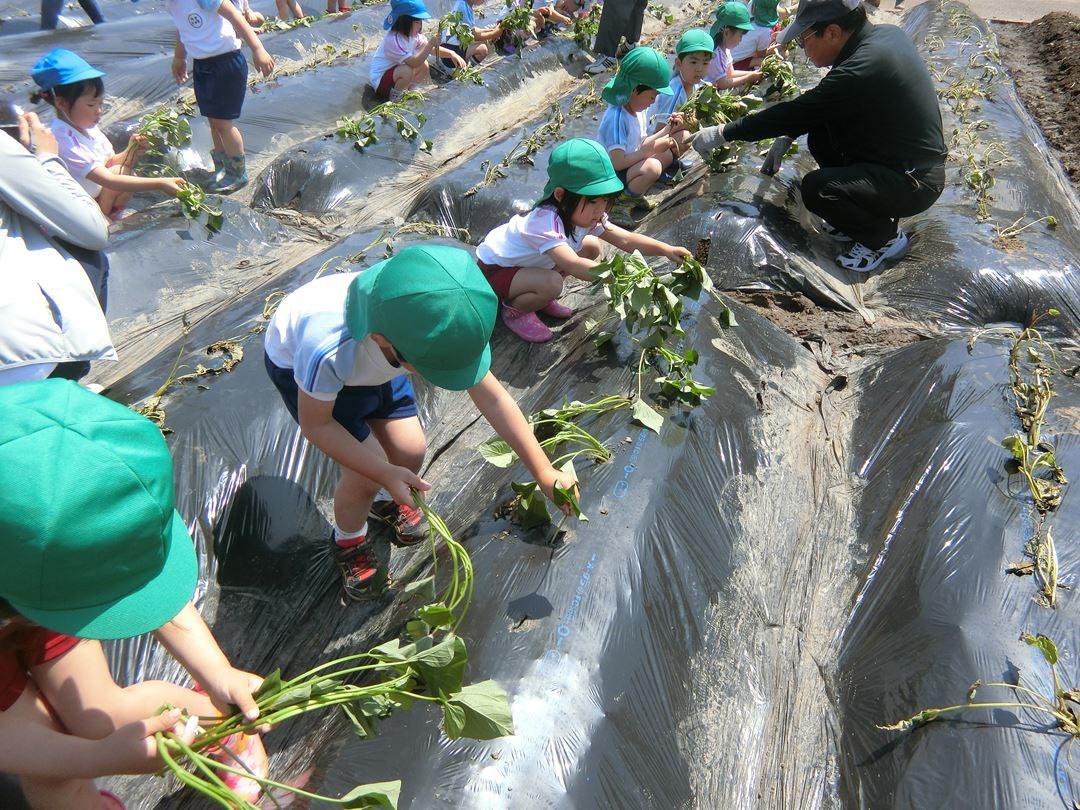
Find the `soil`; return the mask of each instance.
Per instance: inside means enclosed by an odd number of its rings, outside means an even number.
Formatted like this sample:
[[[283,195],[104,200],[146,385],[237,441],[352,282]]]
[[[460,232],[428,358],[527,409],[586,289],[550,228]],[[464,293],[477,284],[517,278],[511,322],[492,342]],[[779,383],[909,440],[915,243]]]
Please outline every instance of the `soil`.
[[[1066,12],[1053,12],[1027,25],[999,24],[994,27],[1001,46],[1002,59],[1014,77],[1020,97],[1039,125],[1048,141],[1061,161],[1075,189],[1080,193],[1080,139],[1076,134],[1080,129],[1080,16]]]

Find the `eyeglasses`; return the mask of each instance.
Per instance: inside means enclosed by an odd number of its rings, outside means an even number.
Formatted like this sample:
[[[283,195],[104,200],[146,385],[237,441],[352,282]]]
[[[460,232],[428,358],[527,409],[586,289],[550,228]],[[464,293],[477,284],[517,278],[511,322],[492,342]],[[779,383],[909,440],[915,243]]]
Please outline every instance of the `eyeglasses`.
[[[807,39],[812,36],[820,36],[819,32],[818,32],[811,28],[804,32],[801,36],[797,38],[797,43],[801,48],[805,49]]]

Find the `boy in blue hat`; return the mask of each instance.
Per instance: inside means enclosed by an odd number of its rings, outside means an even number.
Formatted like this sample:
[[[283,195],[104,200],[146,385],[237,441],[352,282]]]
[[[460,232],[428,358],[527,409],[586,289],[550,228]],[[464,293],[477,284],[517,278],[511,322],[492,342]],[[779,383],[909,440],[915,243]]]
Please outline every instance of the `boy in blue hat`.
[[[0,771],[18,776],[28,803],[34,809],[122,810],[120,799],[95,787],[93,777],[160,770],[153,734],[176,726],[180,711],[157,714],[164,703],[183,708],[193,715],[212,717],[236,704],[250,721],[259,717],[253,694],[263,679],[232,667],[190,601],[197,583],[197,563],[191,536],[174,507],[172,460],[158,427],[129,409],[64,380],[44,380],[0,387],[0,541],[6,565],[0,567]],[[164,681],[145,681],[122,688],[112,679],[100,640],[126,638],[151,631],[205,691],[205,695]],[[239,734],[222,745],[220,760],[238,767],[226,749],[257,774],[266,774],[266,757],[257,735]],[[257,797],[257,782],[220,775],[250,801]]]
[[[647,111],[658,95],[672,96],[670,83],[671,72],[665,57],[655,49],[639,47],[628,52],[621,61],[618,72],[605,86],[601,94],[608,107],[600,121],[597,139],[607,150],[618,176],[625,183],[625,193],[640,204],[643,196],[677,158],[678,145],[672,135],[672,123],[665,124],[652,134],[648,134]]]
[[[360,273],[328,275],[300,287],[280,302],[265,332],[266,369],[305,438],[337,462],[341,474],[334,496],[334,531],[330,544],[340,569],[346,598],[359,600],[371,595],[377,582],[378,565],[368,538],[367,519],[376,495],[384,487],[394,501],[377,508],[394,525],[394,544],[409,545],[422,541],[428,531],[422,514],[412,506],[411,489],[426,491],[432,486],[418,476],[427,449],[408,375],[409,371],[446,390],[466,390],[479,411],[519,457],[550,499],[554,487],[575,488],[573,478],[552,466],[514,400],[490,372],[490,340],[499,300],[468,252],[445,246],[412,246]]]
[[[274,62],[243,15],[231,2],[220,0],[166,0],[166,7],[178,29],[171,73],[179,85],[188,79],[187,57],[193,57],[192,71],[195,96],[201,114],[208,119],[213,143],[211,153],[215,174],[207,190],[225,194],[238,190],[248,183],[243,138],[235,122],[240,116],[248,82],[248,67],[241,48],[241,39],[249,46],[257,70],[266,77],[274,68]]]

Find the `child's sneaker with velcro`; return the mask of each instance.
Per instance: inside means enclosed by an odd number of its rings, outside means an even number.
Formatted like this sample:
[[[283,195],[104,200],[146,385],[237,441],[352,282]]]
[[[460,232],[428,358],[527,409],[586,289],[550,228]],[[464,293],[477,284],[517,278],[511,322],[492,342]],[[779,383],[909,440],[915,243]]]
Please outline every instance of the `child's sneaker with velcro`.
[[[360,601],[368,598],[382,590],[383,586],[389,582],[388,572],[380,566],[372,544],[365,534],[361,537],[340,542],[331,533],[330,544],[341,575],[343,589],[346,597],[353,601]]]
[[[372,506],[371,515],[392,528],[394,535],[390,542],[400,547],[408,547],[418,544],[427,538],[429,531],[428,521],[422,511],[410,505],[400,505],[392,501],[377,501]]]

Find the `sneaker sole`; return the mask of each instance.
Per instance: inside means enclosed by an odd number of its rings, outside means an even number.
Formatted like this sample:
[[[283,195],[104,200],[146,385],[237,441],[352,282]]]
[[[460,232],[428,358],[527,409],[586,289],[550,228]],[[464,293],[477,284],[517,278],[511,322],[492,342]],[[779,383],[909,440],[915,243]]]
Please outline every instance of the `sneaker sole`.
[[[857,269],[844,266],[837,261],[837,264],[853,273],[864,274],[872,272],[887,263],[893,263],[901,259],[908,253],[910,246],[910,239],[906,238],[902,244],[895,246],[887,251],[874,263],[868,267]]]

